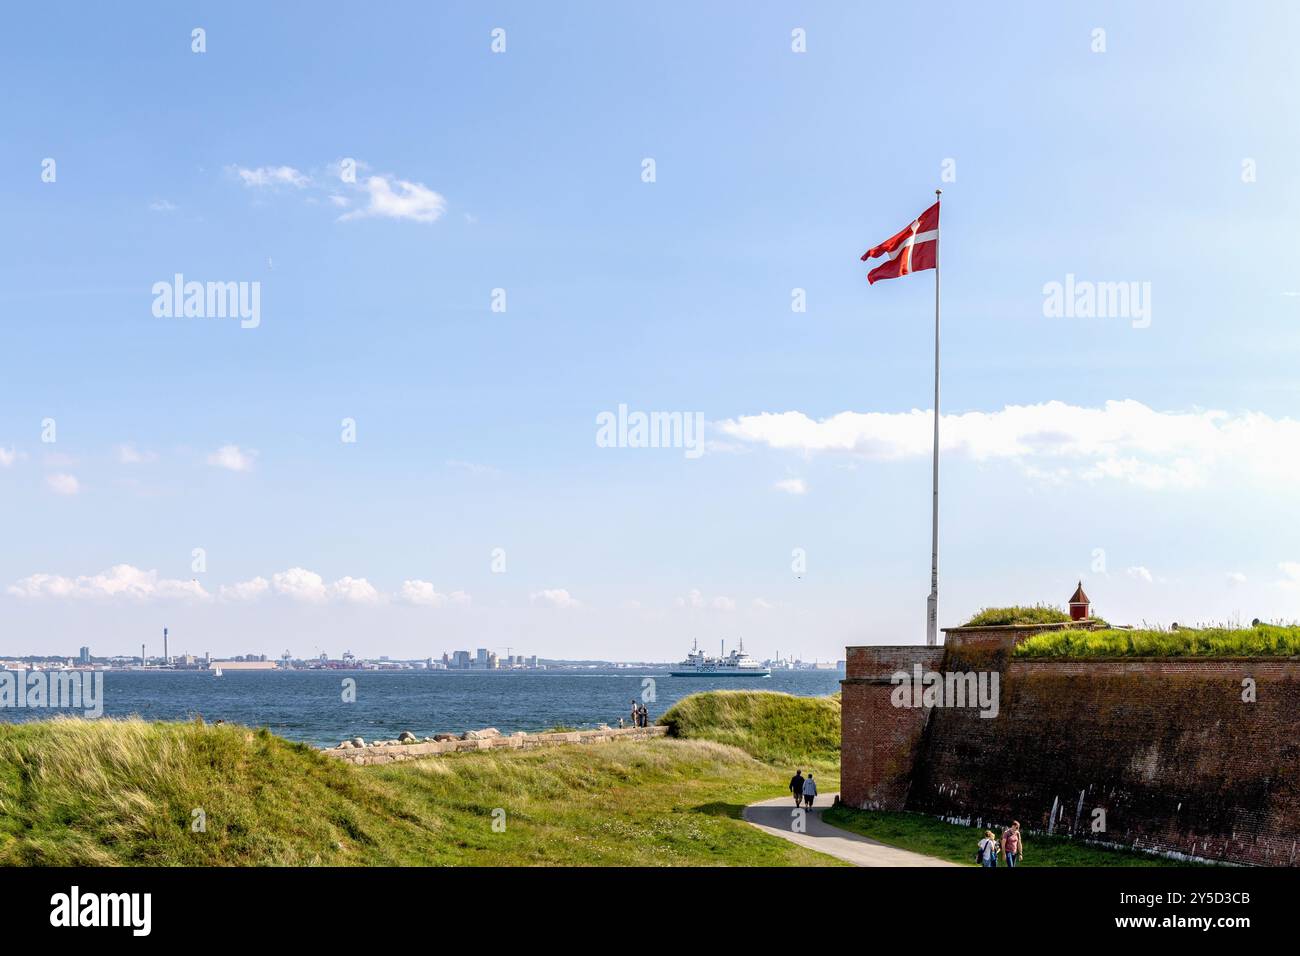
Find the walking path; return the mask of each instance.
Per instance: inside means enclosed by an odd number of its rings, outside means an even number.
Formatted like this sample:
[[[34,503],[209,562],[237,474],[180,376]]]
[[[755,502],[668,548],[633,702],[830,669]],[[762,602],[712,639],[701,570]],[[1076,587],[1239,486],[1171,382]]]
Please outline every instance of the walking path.
[[[792,830],[793,797],[789,796],[758,802],[743,809],[742,816],[750,824],[766,832],[805,847],[860,866],[876,867],[953,866],[958,865],[944,860],[889,846],[864,836],[823,823],[821,811],[833,804],[836,793],[816,795],[813,811],[805,816],[805,832],[797,833]]]

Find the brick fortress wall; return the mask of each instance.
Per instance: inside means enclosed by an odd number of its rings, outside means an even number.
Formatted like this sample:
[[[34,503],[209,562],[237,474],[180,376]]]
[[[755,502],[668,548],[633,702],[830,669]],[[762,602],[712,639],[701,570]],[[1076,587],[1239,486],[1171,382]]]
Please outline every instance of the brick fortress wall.
[[[842,800],[857,807],[913,810],[972,824],[1001,826],[1016,818],[1032,832],[1068,835],[1176,855],[1268,865],[1296,865],[1300,860],[1300,743],[1295,730],[1300,711],[1300,660],[1160,659],[1071,661],[1012,659],[1008,650],[1026,631],[968,634],[949,630],[945,647],[849,647],[842,710]],[[998,717],[982,719],[975,708],[896,708],[891,702],[890,673],[911,670],[914,662],[926,670],[997,670],[1001,677]],[[1244,679],[1255,681],[1256,702],[1242,701]],[[1092,829],[1099,809],[1104,811],[1104,832]]]

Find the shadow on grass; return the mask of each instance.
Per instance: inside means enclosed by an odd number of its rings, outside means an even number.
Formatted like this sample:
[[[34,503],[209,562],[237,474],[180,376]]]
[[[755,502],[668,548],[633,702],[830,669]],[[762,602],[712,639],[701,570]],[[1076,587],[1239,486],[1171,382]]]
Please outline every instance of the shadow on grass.
[[[710,802],[691,808],[690,812],[719,817],[726,817],[734,819],[741,819],[743,806],[739,804],[720,802]]]

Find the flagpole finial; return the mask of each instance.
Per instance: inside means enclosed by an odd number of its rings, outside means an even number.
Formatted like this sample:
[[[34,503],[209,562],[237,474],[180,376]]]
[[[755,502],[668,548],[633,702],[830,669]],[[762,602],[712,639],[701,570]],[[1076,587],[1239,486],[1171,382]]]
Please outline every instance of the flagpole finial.
[[[936,188],[935,193],[937,198],[941,195],[942,191],[940,188]]]

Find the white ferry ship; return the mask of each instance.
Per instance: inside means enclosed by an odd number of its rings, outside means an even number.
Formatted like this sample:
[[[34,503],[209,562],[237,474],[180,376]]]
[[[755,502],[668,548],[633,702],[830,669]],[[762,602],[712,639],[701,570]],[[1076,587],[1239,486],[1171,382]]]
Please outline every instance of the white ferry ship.
[[[761,678],[770,677],[771,671],[744,652],[743,639],[739,642],[739,649],[732,651],[730,655],[725,655],[725,641],[722,642],[721,650],[724,655],[717,658],[710,657],[698,649],[698,642],[693,642],[692,650],[687,659],[677,665],[670,673],[672,677],[754,677]]]

